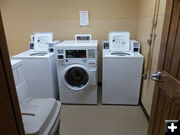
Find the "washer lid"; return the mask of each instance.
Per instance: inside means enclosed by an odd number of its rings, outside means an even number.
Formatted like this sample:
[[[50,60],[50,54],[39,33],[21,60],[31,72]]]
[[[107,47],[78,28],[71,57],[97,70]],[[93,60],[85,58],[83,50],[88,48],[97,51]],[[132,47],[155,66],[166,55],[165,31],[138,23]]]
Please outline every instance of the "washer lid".
[[[86,66],[77,64],[72,64],[74,65],[71,65],[65,68],[63,72],[63,77],[65,85],[72,90],[77,91],[82,90],[88,86],[92,79],[91,74],[89,70]]]
[[[17,55],[13,56],[13,59],[48,59],[52,57],[54,57],[55,54],[53,53],[39,52],[34,51],[32,50],[28,50],[30,51],[26,51]]]
[[[43,52],[33,52],[35,53],[31,53],[30,56],[44,56],[49,53]]]
[[[110,55],[121,56],[130,56],[131,54],[130,53],[122,52],[111,52]]]
[[[143,57],[143,55],[137,52],[132,52],[128,51],[130,52],[103,52],[103,59],[118,59],[122,58],[125,59],[134,59],[138,58],[142,59]]]

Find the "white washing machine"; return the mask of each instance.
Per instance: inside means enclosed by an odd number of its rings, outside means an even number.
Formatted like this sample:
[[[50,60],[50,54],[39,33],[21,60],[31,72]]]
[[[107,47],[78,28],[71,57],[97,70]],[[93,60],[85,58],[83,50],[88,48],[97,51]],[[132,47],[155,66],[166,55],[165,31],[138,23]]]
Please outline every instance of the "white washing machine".
[[[29,95],[32,97],[39,98],[48,98],[52,97],[53,98],[57,98],[58,94],[58,84],[57,77],[56,64],[55,55],[54,53],[42,52],[37,52],[30,50],[19,54],[15,56],[13,56],[13,59],[18,59],[22,60],[24,66],[25,76],[25,77],[27,81],[27,86],[29,91]]]
[[[58,94],[58,87],[57,74],[56,63],[55,54],[53,53],[49,53],[48,51],[49,47],[41,43],[42,44],[34,44],[34,50],[32,50],[26,51],[15,56],[13,56],[13,59],[18,59],[22,60],[24,66],[25,76],[25,77],[27,81],[27,85],[29,92],[29,96],[37,98],[57,98]],[[44,34],[46,33],[42,33],[43,37],[45,37]],[[39,32],[37,36],[39,36],[40,38]],[[41,38],[41,42],[43,39],[44,38]],[[43,51],[40,50],[42,49]]]
[[[71,40],[73,41],[65,41],[56,46],[55,51],[56,51],[57,59],[57,67],[58,79],[59,85],[60,99],[62,103],[71,104],[97,104],[97,51],[97,47],[98,41],[94,40],[86,41],[77,41]]]
[[[122,32],[118,35],[115,34],[117,33],[113,33],[115,37],[115,38],[108,37],[114,42],[116,42],[115,46],[112,45],[114,44],[109,44],[105,42],[103,47],[102,72],[102,104],[112,104],[133,105],[138,105],[139,101],[140,89],[142,74],[143,60],[143,56],[138,52],[130,51],[130,37],[126,37],[130,35],[126,32],[124,32],[124,36]],[[118,36],[121,35],[120,37]]]

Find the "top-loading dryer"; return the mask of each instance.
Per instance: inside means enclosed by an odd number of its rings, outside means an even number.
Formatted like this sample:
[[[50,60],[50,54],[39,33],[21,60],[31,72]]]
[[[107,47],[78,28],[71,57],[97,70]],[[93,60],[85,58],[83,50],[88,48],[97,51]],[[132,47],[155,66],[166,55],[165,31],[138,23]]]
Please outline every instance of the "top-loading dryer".
[[[59,87],[60,99],[62,103],[73,104],[97,104],[97,45],[98,41],[94,40],[85,41],[77,41],[74,40],[70,41],[65,41],[56,46],[55,51],[56,51],[57,63],[57,67],[58,79]]]
[[[130,48],[130,33],[128,32],[110,32],[109,35],[109,44],[106,43],[108,42],[104,42],[103,47],[102,66],[102,104],[115,104],[134,105],[138,105],[139,101],[140,89],[142,73],[143,60],[143,56],[138,52],[131,51]]]

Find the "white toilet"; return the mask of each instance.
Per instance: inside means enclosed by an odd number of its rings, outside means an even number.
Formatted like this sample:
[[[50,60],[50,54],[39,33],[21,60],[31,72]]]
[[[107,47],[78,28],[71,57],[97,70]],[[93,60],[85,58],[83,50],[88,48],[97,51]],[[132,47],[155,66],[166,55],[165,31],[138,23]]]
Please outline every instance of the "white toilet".
[[[54,135],[61,118],[60,117],[61,103],[55,99],[53,98],[35,98],[29,97],[28,93],[28,89],[26,84],[26,80],[24,77],[23,65],[21,60],[11,60],[11,62],[16,88],[21,111],[23,123],[25,131],[26,134],[31,135]]]

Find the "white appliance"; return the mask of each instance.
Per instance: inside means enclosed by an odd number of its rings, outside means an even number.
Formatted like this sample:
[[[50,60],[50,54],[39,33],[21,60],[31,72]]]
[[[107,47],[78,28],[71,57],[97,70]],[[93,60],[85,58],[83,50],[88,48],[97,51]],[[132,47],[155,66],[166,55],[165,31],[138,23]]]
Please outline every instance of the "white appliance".
[[[75,40],[92,40],[92,35],[90,34],[75,34]]]
[[[50,97],[57,98],[58,94],[58,87],[57,74],[56,63],[55,54],[53,53],[49,53],[48,50],[49,46],[43,45],[42,44],[42,43],[39,44],[34,42],[34,49],[32,49],[28,51],[26,51],[15,56],[13,56],[13,59],[18,59],[22,60],[24,66],[26,81],[27,79],[27,86],[29,90],[29,94],[31,97],[42,98],[46,98]],[[36,36],[36,34],[34,35],[34,39],[35,41],[37,36],[38,38],[36,39],[39,39],[40,35],[44,35],[41,33],[39,36],[39,32]],[[44,42],[48,43],[47,39],[46,37]],[[42,42],[43,38],[42,36],[41,38],[41,42]],[[48,41],[51,42],[51,41],[52,40]],[[42,50],[42,51],[39,50],[43,49]]]
[[[130,48],[130,43],[128,43],[131,39],[127,39],[127,33],[115,32],[116,33],[111,32],[109,36],[113,38],[113,36],[118,37],[120,34],[122,38],[123,37],[123,33],[126,35],[124,35],[125,39],[121,38],[121,40],[122,40],[127,43],[127,47],[123,44],[124,45],[118,45],[117,43],[113,44],[114,46],[115,47],[111,47],[113,43],[109,44],[109,48],[114,48],[113,49],[113,51],[109,49],[108,48],[108,47],[104,48],[103,46],[102,67],[102,104],[113,104],[134,105],[138,105],[139,101],[140,89],[142,73],[143,60],[143,56],[140,53],[131,51]],[[118,42],[121,44],[122,42]],[[129,48],[129,50],[125,49]]]
[[[97,45],[98,41],[94,40],[84,41],[77,41],[71,40],[73,41],[65,41],[61,43],[55,47],[57,58],[57,67],[58,79],[59,85],[60,99],[62,103],[73,104],[97,104],[97,62]]]
[[[60,117],[61,103],[53,98],[34,98],[30,97],[28,92],[28,88],[26,84],[26,78],[24,77],[23,62],[20,60],[11,60],[12,69],[16,87],[17,94],[21,112],[23,123],[25,131],[25,134],[38,135],[54,135],[57,128],[58,124],[60,121]]]

